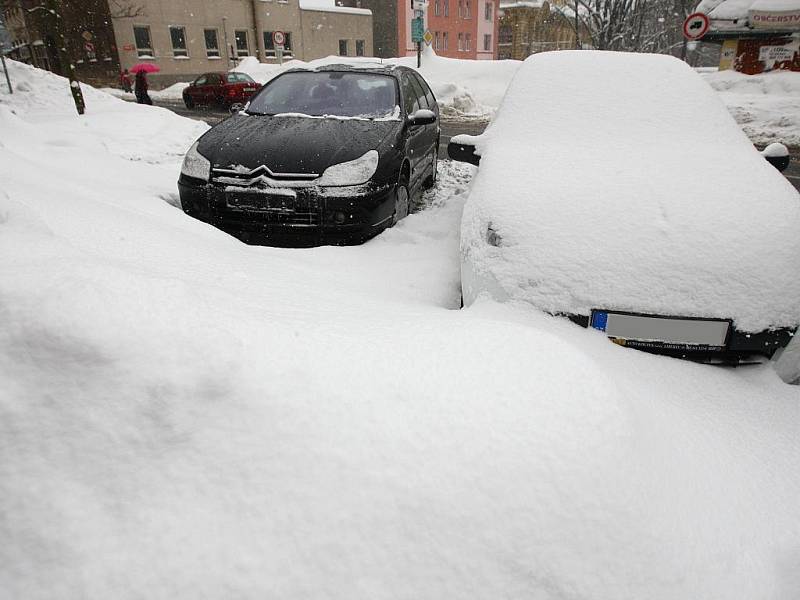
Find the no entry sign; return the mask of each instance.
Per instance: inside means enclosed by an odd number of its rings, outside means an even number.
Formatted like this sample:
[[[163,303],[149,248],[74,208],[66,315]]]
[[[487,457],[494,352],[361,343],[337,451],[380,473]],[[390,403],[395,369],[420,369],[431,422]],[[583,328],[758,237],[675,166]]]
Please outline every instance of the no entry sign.
[[[687,17],[684,23],[683,30],[684,37],[689,40],[699,40],[707,33],[710,24],[709,19],[704,13],[693,13]]]

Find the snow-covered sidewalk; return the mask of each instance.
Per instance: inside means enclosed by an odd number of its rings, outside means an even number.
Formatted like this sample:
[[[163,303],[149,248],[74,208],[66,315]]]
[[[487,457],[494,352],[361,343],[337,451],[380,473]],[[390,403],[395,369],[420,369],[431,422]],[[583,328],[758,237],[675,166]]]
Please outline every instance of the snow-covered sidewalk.
[[[175,207],[180,155],[206,126],[155,107],[137,106],[87,88],[88,115],[76,117],[63,79],[11,63],[19,94],[0,94],[0,510],[0,596],[11,598],[416,598],[666,599],[795,598],[800,592],[800,478],[800,388],[783,384],[769,366],[733,370],[708,367],[638,353],[611,344],[600,334],[522,307],[482,303],[460,312],[458,304],[458,223],[471,170],[444,163],[440,186],[421,211],[362,247],[298,250],[251,247],[185,215]]]

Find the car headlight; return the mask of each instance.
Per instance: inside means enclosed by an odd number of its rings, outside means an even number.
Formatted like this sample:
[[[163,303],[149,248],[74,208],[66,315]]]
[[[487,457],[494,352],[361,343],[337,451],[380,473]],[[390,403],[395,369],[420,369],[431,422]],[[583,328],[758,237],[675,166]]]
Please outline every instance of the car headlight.
[[[375,150],[370,150],[357,159],[350,161],[330,166],[324,172],[317,182],[321,186],[344,186],[359,185],[368,182],[376,172],[379,160],[379,153]]]
[[[205,181],[209,181],[211,166],[210,161],[200,154],[197,149],[199,141],[193,144],[186,154],[182,165],[181,172],[185,176]]]

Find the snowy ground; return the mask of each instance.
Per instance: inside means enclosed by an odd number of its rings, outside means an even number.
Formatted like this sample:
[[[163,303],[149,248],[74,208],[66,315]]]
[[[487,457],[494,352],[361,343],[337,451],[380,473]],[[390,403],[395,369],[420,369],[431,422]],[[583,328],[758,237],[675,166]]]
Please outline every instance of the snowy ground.
[[[0,598],[303,598],[792,599],[800,595],[800,389],[782,383],[769,366],[732,370],[696,365],[625,350],[601,335],[528,309],[485,302],[458,311],[458,223],[471,170],[443,163],[442,182],[421,211],[362,247],[291,250],[247,246],[175,209],[180,154],[206,126],[158,108],[133,105],[87,89],[88,115],[74,116],[63,80],[11,63],[21,93],[0,96],[0,475]]]
[[[748,136],[756,143],[765,145],[775,141],[781,141],[789,146],[800,147],[800,73],[792,72],[775,72],[758,75],[746,75],[730,71],[720,71],[703,75],[707,82],[718,92],[729,110]]]

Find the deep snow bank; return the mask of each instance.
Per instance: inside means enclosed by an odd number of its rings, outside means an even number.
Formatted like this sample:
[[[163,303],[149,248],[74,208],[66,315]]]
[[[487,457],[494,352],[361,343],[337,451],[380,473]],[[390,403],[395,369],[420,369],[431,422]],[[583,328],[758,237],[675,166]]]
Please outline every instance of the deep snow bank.
[[[795,598],[800,590],[800,480],[800,390],[781,383],[769,368],[723,370],[652,357],[613,346],[600,335],[538,313],[486,303],[465,311],[445,310],[457,303],[458,229],[466,169],[447,171],[433,205],[363,247],[286,250],[245,246],[172,207],[179,164],[175,149],[189,146],[201,126],[156,108],[132,106],[90,91],[87,117],[71,114],[64,80],[12,65],[14,78],[27,78],[31,89],[12,98],[0,94],[0,510],[0,596],[11,598],[506,598],[568,599]]]
[[[712,73],[706,73],[702,76],[720,95],[735,119],[754,142],[764,144],[779,141],[791,146],[800,146],[800,73],[779,71],[757,75],[747,75],[731,71],[719,71]]]

